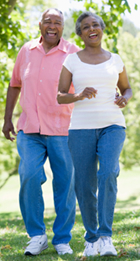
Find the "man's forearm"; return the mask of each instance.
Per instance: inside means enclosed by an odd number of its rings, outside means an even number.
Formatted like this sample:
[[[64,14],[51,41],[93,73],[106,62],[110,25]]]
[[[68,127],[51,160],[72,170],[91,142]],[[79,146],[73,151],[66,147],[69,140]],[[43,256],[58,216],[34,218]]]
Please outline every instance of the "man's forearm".
[[[21,87],[10,87],[10,85],[9,85],[7,93],[7,97],[6,106],[4,119],[5,121],[13,119],[12,118],[13,111],[15,107],[15,106],[21,90]]]

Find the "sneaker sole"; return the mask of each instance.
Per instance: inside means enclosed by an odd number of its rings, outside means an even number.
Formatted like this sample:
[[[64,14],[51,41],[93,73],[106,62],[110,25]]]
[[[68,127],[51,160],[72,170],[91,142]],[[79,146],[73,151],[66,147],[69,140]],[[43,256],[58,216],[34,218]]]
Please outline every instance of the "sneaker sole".
[[[97,256],[98,254],[98,252],[96,252],[89,254],[83,253],[83,257],[90,256]]]
[[[27,251],[23,254],[26,255],[32,256],[40,254],[42,251],[48,248],[48,245],[45,246],[39,251],[35,253],[35,254],[28,251]]]
[[[73,251],[67,252],[62,252],[58,251],[55,249],[57,251],[58,255],[73,254]]]
[[[63,255],[67,254],[72,255],[74,253],[65,252],[67,253],[61,253],[63,252],[59,253],[57,251],[58,255]]]
[[[102,254],[99,255],[101,256],[117,256],[117,253],[113,253],[110,251],[108,251]]]
[[[83,254],[83,257],[87,257],[92,256],[93,257],[99,255],[97,254],[92,254],[86,255],[88,254]]]

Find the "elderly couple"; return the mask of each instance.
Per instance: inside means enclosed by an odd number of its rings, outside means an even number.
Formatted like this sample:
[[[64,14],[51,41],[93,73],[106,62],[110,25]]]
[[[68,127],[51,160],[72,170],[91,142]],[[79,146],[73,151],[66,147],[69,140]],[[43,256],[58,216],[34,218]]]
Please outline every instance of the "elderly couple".
[[[37,255],[48,246],[45,224],[43,220],[44,206],[41,185],[46,181],[46,177],[43,166],[48,156],[53,176],[53,188],[56,217],[53,227],[54,236],[52,240],[54,247],[59,255],[74,253],[69,244],[71,237],[71,232],[75,219],[75,198],[77,197],[85,230],[85,249],[82,256],[109,255],[118,255],[112,243],[112,226],[117,190],[117,178],[119,174],[119,158],[125,138],[125,121],[121,109],[126,106],[132,95],[124,64],[119,55],[105,50],[101,47],[101,42],[105,25],[102,19],[91,12],[85,12],[81,14],[76,23],[76,32],[85,43],[85,47],[82,51],[75,45],[63,39],[62,35],[64,24],[63,13],[55,8],[45,10],[39,23],[41,37],[24,44],[17,57],[7,94],[7,101],[4,120],[3,131],[6,138],[13,141],[16,134],[12,121],[12,114],[20,92],[20,103],[22,110],[17,126],[17,147],[20,158],[19,170],[20,180],[20,207],[27,232],[31,238],[25,251],[24,255]],[[115,96],[117,86],[120,91],[120,96]]]

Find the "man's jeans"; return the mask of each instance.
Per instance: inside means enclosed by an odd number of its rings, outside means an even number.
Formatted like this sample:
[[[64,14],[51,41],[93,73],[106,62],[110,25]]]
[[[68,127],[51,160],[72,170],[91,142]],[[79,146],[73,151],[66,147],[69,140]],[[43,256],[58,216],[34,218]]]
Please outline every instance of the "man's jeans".
[[[81,212],[82,217],[85,228],[86,229],[85,238],[88,242],[94,242],[101,236],[112,236],[112,227],[114,211],[116,201],[117,187],[117,177],[119,174],[119,158],[123,145],[125,138],[125,128],[115,125],[113,125],[108,127],[100,129],[92,129],[70,130],[69,133],[69,140],[68,142],[74,165],[75,171],[75,180],[76,194]],[[98,212],[98,216],[99,226],[97,230],[97,211]],[[97,199],[97,183],[98,185],[98,202]]]
[[[20,157],[21,158],[19,167],[20,181],[20,207],[27,231],[30,237],[41,235],[45,233],[45,225],[43,220],[44,206],[44,202],[43,198],[41,185],[46,181],[46,177],[43,166],[48,156],[50,164],[53,174],[53,185],[54,199],[56,214],[56,218],[53,226],[54,236],[52,242],[53,244],[68,243],[71,239],[71,230],[74,224],[75,216],[75,203],[74,180],[73,166],[71,156],[68,147],[68,136],[49,136],[37,134],[24,134],[23,131],[19,131],[17,138],[17,146]]]

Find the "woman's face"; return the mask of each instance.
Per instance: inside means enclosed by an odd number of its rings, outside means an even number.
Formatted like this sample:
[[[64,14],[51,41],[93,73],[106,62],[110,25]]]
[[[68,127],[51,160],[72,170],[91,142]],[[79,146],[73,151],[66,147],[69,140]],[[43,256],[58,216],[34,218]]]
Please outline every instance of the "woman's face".
[[[99,22],[98,19],[92,16],[89,16],[82,20],[81,25],[81,34],[80,36],[81,38],[84,42],[87,47],[87,45],[90,46],[96,46],[100,45],[103,34],[103,31]]]

